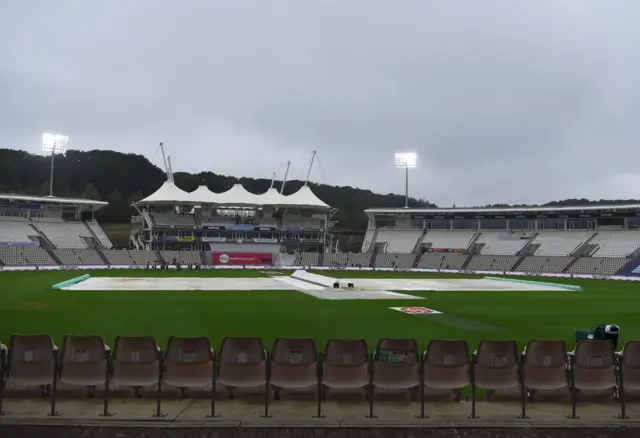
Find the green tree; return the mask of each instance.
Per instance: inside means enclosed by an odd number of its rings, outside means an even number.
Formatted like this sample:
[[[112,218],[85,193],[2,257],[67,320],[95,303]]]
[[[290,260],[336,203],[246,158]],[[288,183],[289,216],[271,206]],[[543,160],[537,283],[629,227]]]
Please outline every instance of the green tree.
[[[81,198],[85,199],[96,200],[101,200],[101,198],[100,194],[93,184],[89,183],[90,184],[87,184],[84,190],[81,195]]]

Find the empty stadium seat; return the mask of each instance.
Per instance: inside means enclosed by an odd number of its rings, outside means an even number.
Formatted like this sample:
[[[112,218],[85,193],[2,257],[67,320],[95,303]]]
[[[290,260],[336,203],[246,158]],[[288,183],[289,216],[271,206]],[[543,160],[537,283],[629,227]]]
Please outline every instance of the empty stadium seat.
[[[431,340],[428,344],[423,356],[423,383],[425,387],[422,391],[431,389],[436,390],[450,390],[456,392],[456,399],[460,400],[460,389],[469,386],[469,368],[470,362],[469,358],[468,345],[465,340]],[[424,405],[423,403],[421,416],[424,416]]]
[[[511,389],[520,385],[519,366],[517,346],[515,341],[504,341],[482,340],[473,355],[472,368],[472,410],[471,417],[476,418],[476,388],[480,388],[491,391],[494,390]]]
[[[612,398],[617,386],[617,379],[615,367],[616,361],[614,346],[611,341],[607,341],[589,340],[576,342],[575,350],[570,355],[571,360],[570,364],[571,378],[572,402],[572,410],[571,417],[576,419],[577,390],[586,391],[602,391],[609,390]]]
[[[622,350],[618,355],[618,360],[619,372],[621,411],[620,418],[627,418],[626,411],[627,391],[631,390],[637,393],[640,389],[640,341],[627,341]]]
[[[136,396],[140,388],[152,386],[156,391],[156,409],[155,416],[159,417],[164,416],[160,409],[160,402],[162,366],[162,352],[153,337],[147,336],[117,336],[112,356],[112,367],[111,382],[121,386],[132,387]]]
[[[322,398],[326,398],[326,391],[336,390],[339,391],[364,391],[370,383],[369,374],[369,358],[367,352],[367,345],[364,339],[330,339],[326,344],[322,367],[323,371],[323,377],[322,382],[325,393]]]
[[[565,343],[561,341],[530,340],[522,354],[522,375],[524,387],[530,391],[530,398],[533,399],[537,391],[545,391],[552,390],[569,389],[569,379],[567,363],[567,352]],[[522,395],[523,399],[523,417],[526,417],[526,402],[524,391]]]
[[[58,349],[49,335],[44,334],[28,335],[15,334],[11,338],[8,351],[8,367],[5,384],[23,387],[43,386],[49,388],[50,396],[50,416],[57,415],[56,406],[56,374],[58,366]]]
[[[420,379],[419,375],[420,365],[420,358],[416,340],[409,338],[381,338],[378,343],[373,358],[371,385],[369,397],[369,417],[374,418],[374,409],[375,389],[379,389],[395,391],[404,390],[408,391],[411,396],[415,396],[416,391],[420,386]]]
[[[68,335],[63,340],[62,349],[60,353],[60,362],[59,379],[61,383],[74,386],[89,387],[89,394],[92,398],[96,386],[102,386],[104,390],[102,416],[108,416],[108,401],[110,361],[110,351],[100,336],[94,335],[82,336]]]
[[[192,388],[200,389],[210,386],[211,401],[209,417],[215,417],[216,365],[215,354],[207,338],[201,337],[182,337],[172,336],[169,340],[165,352],[163,379],[163,383],[181,389],[183,396],[186,396],[186,390]]]
[[[225,337],[222,341],[220,348],[218,382],[228,388],[229,395],[233,396],[236,388],[253,389],[262,387],[265,394],[264,416],[269,416],[269,383],[267,362],[268,356],[260,338],[254,337]]]
[[[317,393],[317,410],[316,417],[322,417],[321,405],[322,391],[319,385],[318,362],[318,355],[315,342],[312,338],[287,338],[279,337],[274,343],[271,356],[271,374],[270,383],[273,387],[276,400],[280,398],[280,390],[305,390]]]

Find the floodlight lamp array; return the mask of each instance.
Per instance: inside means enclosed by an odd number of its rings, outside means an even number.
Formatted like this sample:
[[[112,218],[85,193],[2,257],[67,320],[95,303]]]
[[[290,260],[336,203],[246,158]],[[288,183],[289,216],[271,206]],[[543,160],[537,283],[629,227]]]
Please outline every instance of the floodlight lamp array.
[[[403,153],[395,153],[395,159],[396,167],[401,168],[415,168],[417,165],[417,154],[413,152],[405,152]]]
[[[44,153],[51,154],[49,153],[58,154],[64,154],[68,143],[69,137],[65,135],[49,133],[44,133],[42,137],[42,149]]]

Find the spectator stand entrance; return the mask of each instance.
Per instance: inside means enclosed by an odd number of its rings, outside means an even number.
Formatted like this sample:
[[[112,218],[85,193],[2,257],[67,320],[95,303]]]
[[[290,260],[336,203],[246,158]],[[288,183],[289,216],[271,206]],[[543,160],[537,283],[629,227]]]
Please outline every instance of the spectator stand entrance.
[[[97,265],[107,263],[100,251],[112,249],[113,245],[95,218],[95,211],[107,206],[106,202],[84,199],[52,197],[41,197],[13,194],[0,194],[0,265],[23,266],[76,265]]]
[[[614,275],[623,271],[640,256],[640,204],[602,205],[555,207],[471,208],[430,209],[374,208],[365,211],[370,222],[362,246],[362,260],[372,267],[482,270],[592,274],[597,275]],[[342,259],[349,260],[345,265],[354,263],[351,258],[332,253],[325,256],[325,262],[341,264]]]

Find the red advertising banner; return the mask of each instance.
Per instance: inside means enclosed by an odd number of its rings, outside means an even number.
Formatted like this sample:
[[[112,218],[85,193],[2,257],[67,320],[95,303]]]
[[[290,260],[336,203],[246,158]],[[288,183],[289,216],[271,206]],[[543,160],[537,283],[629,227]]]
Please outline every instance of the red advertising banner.
[[[212,265],[273,265],[273,254],[269,253],[212,253]]]

